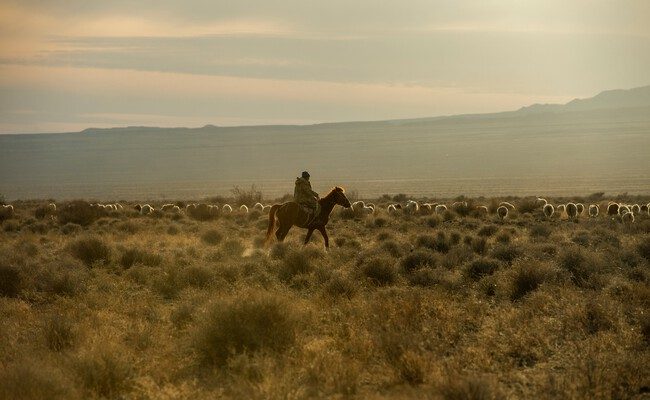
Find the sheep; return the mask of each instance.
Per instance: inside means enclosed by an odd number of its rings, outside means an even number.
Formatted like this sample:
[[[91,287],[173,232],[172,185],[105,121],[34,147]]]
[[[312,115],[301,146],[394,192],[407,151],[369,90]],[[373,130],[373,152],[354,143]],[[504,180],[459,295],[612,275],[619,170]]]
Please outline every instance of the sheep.
[[[351,206],[354,212],[359,211],[360,211],[365,207],[365,203],[362,201],[354,201]]]
[[[405,211],[408,213],[413,214],[417,213],[419,210],[419,205],[416,201],[412,200],[408,200],[406,205],[405,207]]]
[[[166,203],[168,204],[164,204],[161,208],[161,211],[165,212],[166,211],[171,211],[172,209],[175,205],[170,203]]]
[[[465,201],[457,201],[452,204],[452,208],[455,208],[453,209],[460,207],[467,207],[468,203]]]
[[[373,203],[368,203],[367,202],[366,207],[369,207],[373,209],[373,212],[377,209],[375,204]]]
[[[181,211],[180,207],[176,205],[174,205],[171,210],[171,212],[175,214],[179,214]]]
[[[551,218],[555,212],[555,209],[553,205],[548,203],[543,206],[543,212],[546,217],[547,218]]]
[[[485,215],[489,214],[489,210],[487,206],[482,205],[480,206],[476,206],[476,210],[477,210],[479,214],[484,215]]]
[[[626,224],[630,224],[635,222],[635,218],[633,213],[628,211],[624,211],[621,217],[621,221]]]
[[[623,215],[625,213],[631,213],[631,210],[629,206],[625,205],[619,205],[619,215]]]
[[[142,206],[143,205],[137,204],[134,207],[134,208],[137,212],[141,212]],[[96,205],[99,207],[99,204]]]
[[[50,203],[46,206],[46,210],[48,214],[53,214],[57,211],[57,207],[55,203]]]
[[[226,204],[221,207],[222,212],[227,213],[232,213],[233,209],[229,204]]]
[[[635,214],[639,214],[641,210],[639,205],[638,204],[634,204],[633,206],[632,204],[631,211]]]
[[[566,211],[566,205],[562,204],[561,204],[556,207],[557,212],[561,214],[562,213]]]
[[[2,207],[0,207],[0,220],[2,220],[10,218],[13,216],[15,211],[13,206],[11,205],[2,205]]]
[[[645,204],[640,206],[640,211],[643,213],[647,213],[649,209],[650,204]]]
[[[365,206],[361,211],[362,213],[370,215],[374,213],[374,209],[371,207]]]
[[[610,216],[618,215],[619,213],[619,204],[610,202],[607,207],[607,215]]]
[[[396,212],[397,209],[395,205],[393,204],[389,204],[387,208],[387,212],[390,213]]]
[[[566,204],[566,210],[565,208],[568,217],[571,219],[573,219],[577,218],[578,214],[578,209],[576,204],[571,202],[570,202]]]
[[[500,207],[503,206],[513,210],[515,209],[515,206],[511,203],[504,201],[500,203],[499,204]]]
[[[271,207],[273,206],[269,205],[264,205],[263,208],[263,212],[268,214],[269,212],[270,214]]]
[[[245,205],[241,205],[239,209],[240,212],[244,213],[248,213],[249,211],[248,207]]]
[[[435,206],[435,213],[438,214],[445,213],[443,212],[447,211],[447,206],[443,204],[440,204]]]
[[[497,209],[497,215],[501,218],[499,219],[503,220],[507,217],[508,213],[508,207],[504,206],[499,206]]]
[[[577,210],[578,215],[582,215],[583,211],[584,212],[585,207],[582,203],[578,203],[576,204]]]
[[[141,206],[140,213],[142,215],[148,215],[153,213],[154,209],[151,205],[147,204],[145,204]]]
[[[208,208],[208,212],[211,216],[215,216],[218,215],[219,210],[219,206],[217,205],[209,205]]]
[[[429,203],[425,203],[421,205],[420,210],[423,213],[428,214],[432,212],[432,205]]]
[[[588,213],[590,218],[594,218],[598,216],[599,214],[599,206],[596,204],[591,204],[588,209]]]
[[[401,210],[403,208],[401,204],[397,203],[398,204],[395,204],[396,209],[397,209]]]
[[[263,211],[264,207],[264,205],[258,202],[254,204],[253,209],[256,210]]]
[[[539,197],[536,200],[537,204],[543,209],[548,203],[548,201],[546,199]]]
[[[124,207],[119,203],[115,203],[116,208],[117,206],[118,211],[123,211],[124,209]]]

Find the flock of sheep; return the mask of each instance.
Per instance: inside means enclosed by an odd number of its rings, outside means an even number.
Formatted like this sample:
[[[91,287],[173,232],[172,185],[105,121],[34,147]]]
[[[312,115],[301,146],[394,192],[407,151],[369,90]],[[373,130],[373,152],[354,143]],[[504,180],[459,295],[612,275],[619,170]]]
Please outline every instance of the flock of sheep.
[[[565,214],[569,220],[576,220],[586,212],[588,217],[593,218],[600,216],[600,205],[591,203],[587,208],[584,204],[571,202],[564,204],[553,205],[543,198],[537,198],[537,205],[547,219]],[[470,205],[465,201],[456,201],[449,206],[439,203],[419,203],[414,200],[408,200],[405,205],[397,203],[388,205],[386,211],[390,214],[400,211],[409,214],[442,214],[450,209],[455,210],[461,207],[467,209]],[[175,204],[169,203],[162,205],[159,210],[166,213],[180,214],[184,211],[191,215],[204,215],[215,216],[222,212],[228,214],[235,212],[231,205],[225,204],[221,206],[203,203],[190,203],[183,209]],[[626,204],[609,201],[606,207],[606,215],[610,217],[619,217],[623,223],[634,223],[637,215],[645,214],[650,215],[650,203],[644,205],[634,204]],[[356,212],[369,215],[377,213],[378,209],[375,204],[362,201],[352,202],[352,209]],[[508,217],[509,212],[517,208],[510,202],[503,201],[496,207],[496,215],[502,220]],[[107,212],[123,211],[124,207],[118,203],[108,204],[92,203],[89,207]],[[149,204],[137,204],[133,208],[142,215],[154,214],[155,208]],[[1,205],[0,210],[0,220],[12,217],[14,213],[14,207],[10,205]],[[43,215],[55,216],[57,209],[56,203],[50,203],[41,208]],[[268,213],[272,205],[265,205],[258,202],[251,208],[260,212]],[[489,215],[489,206],[482,205],[472,206],[475,211],[481,215]],[[249,212],[249,206],[242,205],[236,210],[245,214]]]

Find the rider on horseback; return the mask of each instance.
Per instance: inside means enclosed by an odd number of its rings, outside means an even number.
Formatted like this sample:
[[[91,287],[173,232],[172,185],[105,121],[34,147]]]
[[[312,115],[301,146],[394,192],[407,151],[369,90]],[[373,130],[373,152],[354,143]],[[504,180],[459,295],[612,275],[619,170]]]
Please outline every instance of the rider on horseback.
[[[315,221],[319,211],[319,206],[318,202],[319,194],[312,190],[311,185],[309,181],[310,175],[307,171],[303,171],[301,177],[296,178],[294,193],[294,201],[305,208],[309,210],[309,214],[311,214],[310,222]]]

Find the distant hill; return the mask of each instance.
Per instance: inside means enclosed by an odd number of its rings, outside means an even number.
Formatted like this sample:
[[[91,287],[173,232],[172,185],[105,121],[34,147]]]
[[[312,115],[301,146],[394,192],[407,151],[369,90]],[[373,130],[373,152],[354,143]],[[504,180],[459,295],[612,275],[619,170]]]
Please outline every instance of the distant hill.
[[[341,185],[366,197],[403,193],[416,197],[434,197],[516,195],[585,195],[596,192],[650,194],[650,86],[636,89],[607,91],[588,99],[575,100],[563,105],[534,105],[510,112],[398,120],[294,125],[182,128],[133,127],[105,129],[87,129],[82,132],[40,135],[0,135],[0,192],[9,200],[18,198],[175,199],[196,199],[229,192],[234,186],[247,187],[255,183],[269,198],[293,192],[293,180],[303,170],[310,170],[315,190],[322,192],[335,185]]]

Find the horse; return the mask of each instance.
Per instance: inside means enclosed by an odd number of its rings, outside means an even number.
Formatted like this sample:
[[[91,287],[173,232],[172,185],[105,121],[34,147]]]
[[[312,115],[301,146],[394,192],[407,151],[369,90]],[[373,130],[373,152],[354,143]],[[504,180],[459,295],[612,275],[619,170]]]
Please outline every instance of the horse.
[[[275,233],[277,240],[282,242],[293,225],[308,230],[304,243],[306,245],[309,241],[314,230],[318,230],[322,235],[324,239],[326,250],[329,250],[329,241],[325,226],[329,220],[329,217],[335,205],[339,205],[345,208],[350,208],[351,204],[344,193],[344,189],[337,186],[326,196],[318,200],[320,207],[320,213],[315,221],[309,221],[309,216],[298,203],[292,201],[281,204],[276,204],[272,206],[269,214],[269,223],[266,238],[267,245],[271,239],[276,223],[276,217],[279,226]]]

